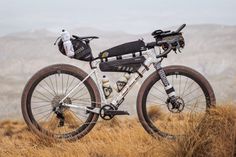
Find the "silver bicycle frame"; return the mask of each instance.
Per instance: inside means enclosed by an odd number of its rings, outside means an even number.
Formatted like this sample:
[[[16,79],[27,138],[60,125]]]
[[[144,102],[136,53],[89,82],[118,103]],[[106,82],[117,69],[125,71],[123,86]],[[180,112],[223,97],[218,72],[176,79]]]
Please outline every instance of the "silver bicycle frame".
[[[156,58],[157,54],[154,48],[152,53],[149,49],[149,51],[144,52],[144,56],[146,57],[146,59],[144,63],[144,67],[143,64],[138,71],[140,73],[133,73],[132,76],[124,88],[115,96],[111,102],[112,105],[119,106],[119,104],[122,100],[127,94],[130,90],[141,77],[149,68],[152,64],[153,64],[156,68],[157,62],[160,69],[161,67],[160,63],[161,63],[160,59],[158,59]],[[80,104],[66,104],[62,102],[81,85],[90,77],[94,74],[94,78],[99,90],[102,100],[101,104],[107,104],[107,101],[104,94],[100,77],[99,76],[97,70],[97,66],[100,62],[101,61],[96,61],[94,64],[96,65],[96,69],[94,69],[78,84],[59,102],[64,106],[65,106],[73,108],[82,109],[82,110],[91,112],[99,114],[99,108],[90,109],[90,108],[83,106],[78,105]],[[147,56],[145,56],[146,53]]]

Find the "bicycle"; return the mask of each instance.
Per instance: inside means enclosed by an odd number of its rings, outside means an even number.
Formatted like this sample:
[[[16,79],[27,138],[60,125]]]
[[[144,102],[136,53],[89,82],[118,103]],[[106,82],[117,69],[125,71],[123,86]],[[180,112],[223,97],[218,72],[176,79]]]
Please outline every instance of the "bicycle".
[[[175,65],[164,67],[160,66],[162,62],[172,50],[176,53],[183,49],[185,45],[184,39],[181,31],[186,25],[184,24],[175,31],[168,31],[156,30],[152,34],[156,41],[149,43],[145,43],[141,40],[126,43],[109,49],[102,52],[94,59],[89,44],[91,40],[99,38],[95,36],[81,37],[73,35],[70,39],[75,53],[69,57],[89,62],[92,71],[88,74],[78,67],[66,64],[58,64],[49,66],[37,72],[27,83],[24,89],[21,102],[23,117],[29,128],[38,135],[42,137],[68,140],[79,139],[86,135],[94,126],[97,122],[99,117],[105,120],[109,120],[118,115],[130,115],[127,111],[118,110],[126,95],[139,79],[142,78],[146,71],[150,70],[152,64],[156,71],[149,75],[141,86],[138,93],[137,100],[137,112],[139,120],[145,130],[151,135],[165,138],[174,139],[178,136],[183,134],[183,120],[198,114],[205,113],[208,109],[216,104],[214,92],[207,79],[198,72],[188,67]],[[98,72],[99,68],[101,72],[116,72],[125,73],[125,77],[126,81],[117,81],[117,93],[110,99],[110,95],[113,90],[106,79],[103,83],[101,77]],[[59,49],[65,56],[70,49],[63,42],[62,38],[57,38],[61,40],[58,43]],[[197,127],[200,121],[195,119],[193,125]],[[155,51],[159,47],[160,52]]]

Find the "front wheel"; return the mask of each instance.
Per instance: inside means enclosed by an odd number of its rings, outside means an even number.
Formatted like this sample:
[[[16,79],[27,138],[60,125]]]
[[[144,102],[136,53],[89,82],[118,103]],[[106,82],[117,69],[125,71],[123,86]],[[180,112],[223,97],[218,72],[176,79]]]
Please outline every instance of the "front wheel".
[[[27,83],[23,92],[21,106],[24,119],[31,130],[41,137],[51,138],[56,139],[64,139],[69,140],[81,138],[91,130],[95,124],[98,118],[98,114],[95,114],[79,108],[75,108],[64,106],[59,102],[69,93],[72,93],[62,102],[74,106],[78,106],[86,109],[87,107],[91,108],[100,107],[101,100],[100,99],[100,95],[96,85],[91,77],[90,77],[83,82],[84,78],[88,75],[84,71],[74,66],[63,64],[57,64],[45,68],[36,73]],[[78,85],[78,88],[74,88]]]
[[[208,81],[198,72],[190,68],[182,66],[169,66],[164,68],[165,73],[168,80],[170,84],[174,87],[176,95],[176,99],[180,105],[178,107],[174,107],[170,102],[166,93],[163,85],[159,76],[157,72],[155,72],[148,77],[142,85],[138,94],[137,103],[137,111],[140,122],[147,132],[153,135],[161,135],[159,136],[173,139],[177,136],[185,134],[188,127],[197,127],[201,120],[202,120],[207,109],[215,105],[216,102],[214,93],[212,88]]]

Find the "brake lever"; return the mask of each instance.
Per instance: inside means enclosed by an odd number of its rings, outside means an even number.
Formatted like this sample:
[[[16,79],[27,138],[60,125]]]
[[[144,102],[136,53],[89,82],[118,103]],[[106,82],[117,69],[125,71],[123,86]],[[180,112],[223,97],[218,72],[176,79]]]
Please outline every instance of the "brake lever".
[[[60,38],[61,40],[61,36],[60,36],[55,40],[54,44],[55,46]]]
[[[179,49],[181,48],[179,42],[177,42],[177,44],[176,49],[180,52],[178,53],[182,53],[183,52]]]
[[[177,51],[180,53],[182,53],[180,49],[181,48],[179,42],[177,42],[177,44],[174,49],[174,51],[177,55]]]

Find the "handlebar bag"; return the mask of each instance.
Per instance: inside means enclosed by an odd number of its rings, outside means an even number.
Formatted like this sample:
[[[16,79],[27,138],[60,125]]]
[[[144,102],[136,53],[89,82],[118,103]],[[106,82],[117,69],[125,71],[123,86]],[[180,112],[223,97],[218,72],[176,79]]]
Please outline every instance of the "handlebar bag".
[[[132,53],[145,51],[146,50],[145,43],[141,40],[137,40],[139,41],[135,41],[122,44],[106,50],[102,52],[99,54],[99,58],[106,58],[110,57],[119,56]]]

